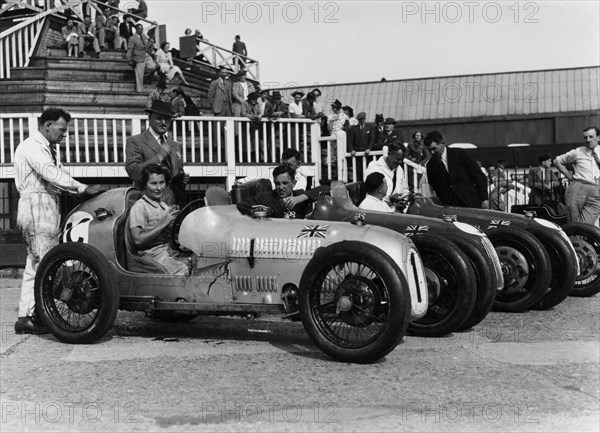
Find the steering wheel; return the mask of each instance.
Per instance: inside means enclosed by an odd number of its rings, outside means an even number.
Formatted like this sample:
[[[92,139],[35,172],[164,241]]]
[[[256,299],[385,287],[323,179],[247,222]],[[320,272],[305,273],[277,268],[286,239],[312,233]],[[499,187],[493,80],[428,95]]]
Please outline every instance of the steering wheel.
[[[197,209],[205,206],[205,199],[198,199],[192,201],[183,207],[178,214],[174,220],[171,226],[170,233],[170,238],[171,246],[176,250],[180,252],[187,253],[191,251],[181,246],[178,240],[178,236],[181,225],[184,219],[188,214]]]

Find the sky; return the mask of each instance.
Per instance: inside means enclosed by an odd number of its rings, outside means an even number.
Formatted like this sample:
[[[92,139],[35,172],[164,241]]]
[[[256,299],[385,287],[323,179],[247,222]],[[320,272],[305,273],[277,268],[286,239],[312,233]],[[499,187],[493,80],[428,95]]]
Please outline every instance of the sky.
[[[260,61],[260,80],[265,87],[313,86],[325,84],[387,80],[590,66],[600,65],[600,2],[596,0],[578,1],[462,1],[448,2],[396,1],[250,1],[148,0],[149,18],[167,26],[167,38],[175,48],[185,28],[198,29],[212,43],[230,49],[237,33],[246,44],[249,56]],[[121,0],[121,10],[127,4],[136,0]]]

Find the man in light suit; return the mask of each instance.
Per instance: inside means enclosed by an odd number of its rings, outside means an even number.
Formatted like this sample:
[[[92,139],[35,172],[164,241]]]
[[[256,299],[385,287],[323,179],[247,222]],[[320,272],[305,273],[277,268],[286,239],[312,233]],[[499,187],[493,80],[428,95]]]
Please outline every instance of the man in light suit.
[[[152,164],[160,164],[168,169],[171,175],[171,181],[164,191],[162,200],[169,205],[176,204],[183,205],[185,200],[185,187],[189,180],[189,174],[184,173],[182,158],[182,146],[166,136],[174,116],[170,103],[156,99],[150,109],[144,110],[149,114],[150,128],[140,134],[130,137],[126,144],[126,158],[125,167],[129,176],[133,181],[136,188],[143,190],[142,177],[142,172],[145,167]]]
[[[432,157],[426,165],[428,181],[438,197],[444,205],[478,208],[488,208],[488,200],[487,179],[475,161],[468,155],[464,149],[451,149],[446,147],[442,135],[437,131],[432,131],[425,136],[424,144],[432,153]]]
[[[85,49],[91,47],[94,51],[92,57],[99,58],[100,48],[98,39],[96,36],[97,31],[95,24],[93,24],[90,17],[86,16],[83,22],[78,24],[79,44],[79,51],[78,55],[80,58],[84,56]]]
[[[135,25],[136,32],[129,40],[128,45],[128,49],[126,57],[129,61],[129,65],[133,68],[135,68],[136,86],[136,91],[143,91],[143,83],[145,74],[155,72],[159,68],[148,52],[151,44],[148,39],[143,33],[143,27],[140,23]]]
[[[227,79],[231,71],[227,66],[220,66],[219,77],[212,81],[209,87],[207,98],[212,107],[213,112],[215,116],[226,117],[232,117],[231,96],[232,90],[230,81]]]
[[[247,82],[247,70],[242,69],[237,75],[239,81],[234,82],[232,86],[232,103],[233,113],[234,117],[241,117],[242,106],[247,99],[249,95],[255,92],[255,89],[252,83]]]

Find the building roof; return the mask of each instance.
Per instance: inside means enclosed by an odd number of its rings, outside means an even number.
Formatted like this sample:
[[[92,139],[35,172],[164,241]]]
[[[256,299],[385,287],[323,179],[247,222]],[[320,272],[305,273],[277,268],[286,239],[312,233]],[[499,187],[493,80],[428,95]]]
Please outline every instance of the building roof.
[[[377,113],[383,113],[385,117],[392,117],[406,121],[518,115],[538,115],[550,113],[600,111],[600,66],[576,68],[484,74],[356,83],[344,83],[280,89],[287,95],[298,89],[306,92],[318,87],[322,92],[322,103],[327,105],[337,99],[354,108],[355,113],[362,111],[367,113],[367,119],[372,121]]]

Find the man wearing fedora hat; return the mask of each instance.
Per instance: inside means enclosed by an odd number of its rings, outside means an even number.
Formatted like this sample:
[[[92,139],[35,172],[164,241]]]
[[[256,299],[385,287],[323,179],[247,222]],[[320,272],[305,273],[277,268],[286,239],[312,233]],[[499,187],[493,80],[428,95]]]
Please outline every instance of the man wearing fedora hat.
[[[377,141],[372,149],[373,150],[382,150],[385,145],[389,147],[393,144],[404,144],[403,132],[395,128],[397,123],[394,118],[388,117],[385,121],[384,129],[383,133],[379,134]]]
[[[211,105],[212,109],[214,115],[220,117],[229,117],[232,115],[231,98],[231,82],[227,79],[231,71],[227,66],[221,66],[219,72],[219,76],[210,83],[207,99]]]
[[[281,93],[278,91],[274,91],[271,100],[267,102],[265,109],[265,115],[270,118],[288,118],[288,107],[286,103],[282,99]]]
[[[252,83],[247,82],[247,72],[245,69],[241,69],[237,75],[238,81],[234,82],[232,86],[232,103],[233,113],[234,117],[238,117],[242,116],[241,111],[242,106],[244,102],[248,99],[248,95],[256,91]]]
[[[304,94],[303,92],[297,90],[290,95],[295,99],[290,103],[288,108],[290,117],[293,118],[304,118],[305,116],[303,110],[303,106],[301,101]]]
[[[135,187],[142,190],[146,187],[142,183],[142,173],[144,168],[152,164],[160,164],[168,169],[171,176],[171,182],[164,192],[162,200],[169,205],[175,204],[183,205],[185,200],[185,186],[189,181],[189,174],[184,173],[183,166],[181,145],[168,137],[167,133],[175,116],[169,102],[156,100],[149,109],[144,110],[149,114],[150,127],[140,134],[130,137],[126,143],[126,157],[125,168]]]
[[[376,114],[375,119],[375,125],[368,131],[369,139],[369,147],[371,150],[375,150],[380,136],[384,131],[384,118],[383,114]]]

